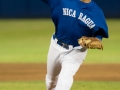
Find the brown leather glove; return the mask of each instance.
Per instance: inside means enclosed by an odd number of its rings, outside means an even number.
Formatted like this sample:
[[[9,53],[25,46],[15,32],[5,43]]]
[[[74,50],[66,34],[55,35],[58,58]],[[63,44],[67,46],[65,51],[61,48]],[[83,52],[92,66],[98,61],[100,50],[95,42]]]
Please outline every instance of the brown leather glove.
[[[89,49],[98,49],[103,50],[103,46],[102,43],[98,38],[94,37],[90,37],[82,36],[79,40],[78,38],[78,43],[83,47]]]

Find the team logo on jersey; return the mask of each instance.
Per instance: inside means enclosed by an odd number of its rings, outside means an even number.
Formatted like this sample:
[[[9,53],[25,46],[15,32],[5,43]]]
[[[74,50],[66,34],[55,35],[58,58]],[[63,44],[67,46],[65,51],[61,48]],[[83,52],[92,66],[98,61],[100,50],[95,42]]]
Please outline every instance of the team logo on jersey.
[[[88,15],[84,15],[81,11],[80,14],[78,18],[80,20],[83,22],[91,29],[95,27],[95,23],[92,21],[94,20],[92,20],[88,17],[86,16]],[[71,9],[67,8],[63,8],[63,15],[73,17],[75,18],[76,16],[76,10]]]

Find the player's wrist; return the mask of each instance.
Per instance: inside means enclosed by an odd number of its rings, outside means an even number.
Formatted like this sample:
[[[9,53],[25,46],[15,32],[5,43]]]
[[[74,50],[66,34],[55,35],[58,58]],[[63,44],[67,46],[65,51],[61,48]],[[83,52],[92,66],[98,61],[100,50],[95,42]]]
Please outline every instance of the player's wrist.
[[[102,36],[98,35],[96,36],[95,37],[102,41]]]

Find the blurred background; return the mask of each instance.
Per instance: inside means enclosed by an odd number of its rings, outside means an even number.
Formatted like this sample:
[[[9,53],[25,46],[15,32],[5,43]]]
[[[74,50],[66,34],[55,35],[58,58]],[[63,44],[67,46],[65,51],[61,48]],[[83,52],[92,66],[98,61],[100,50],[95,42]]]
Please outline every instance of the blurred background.
[[[0,0],[0,18],[43,18],[50,17],[50,8],[40,0]],[[103,10],[105,14],[106,17],[109,18],[119,18],[120,16],[120,1],[118,0],[94,0]]]

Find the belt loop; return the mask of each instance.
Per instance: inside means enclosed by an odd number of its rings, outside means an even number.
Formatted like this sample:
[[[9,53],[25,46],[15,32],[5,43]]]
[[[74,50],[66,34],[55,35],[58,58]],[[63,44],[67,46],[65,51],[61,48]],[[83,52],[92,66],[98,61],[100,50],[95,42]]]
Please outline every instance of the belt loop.
[[[58,42],[57,38],[54,39],[56,43]]]

